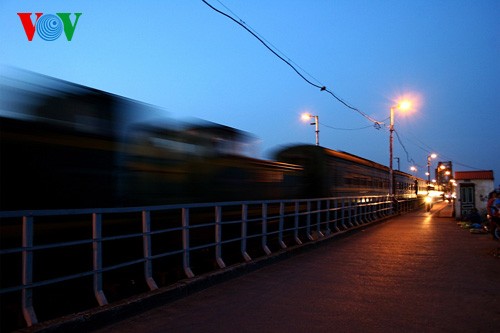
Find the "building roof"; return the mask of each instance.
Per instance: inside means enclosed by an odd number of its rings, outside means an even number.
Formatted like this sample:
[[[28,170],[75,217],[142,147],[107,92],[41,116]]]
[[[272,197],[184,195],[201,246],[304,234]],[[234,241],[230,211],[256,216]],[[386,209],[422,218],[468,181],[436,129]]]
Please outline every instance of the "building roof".
[[[462,180],[477,179],[492,180],[494,179],[493,172],[492,170],[484,170],[480,171],[456,171],[455,174],[455,180]]]

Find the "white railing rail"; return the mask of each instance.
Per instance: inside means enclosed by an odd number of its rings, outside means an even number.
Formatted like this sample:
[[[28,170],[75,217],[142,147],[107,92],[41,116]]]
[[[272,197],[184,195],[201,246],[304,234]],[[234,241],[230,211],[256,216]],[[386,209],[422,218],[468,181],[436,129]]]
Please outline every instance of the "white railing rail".
[[[221,268],[226,268],[226,258],[235,253],[224,253],[224,247],[228,244],[237,244],[241,263],[253,260],[251,252],[269,255],[279,250],[285,250],[291,246],[299,246],[306,242],[315,242],[376,221],[394,214],[394,202],[387,196],[371,196],[369,197],[353,197],[289,200],[231,202],[119,208],[64,210],[18,211],[0,212],[0,226],[5,223],[15,224],[22,223],[21,233],[13,233],[10,237],[22,237],[22,247],[16,246],[6,248],[2,245],[0,249],[0,257],[15,254],[21,254],[22,264],[21,280],[0,286],[0,296],[10,293],[20,293],[23,316],[27,326],[32,326],[38,322],[33,300],[33,291],[40,287],[51,285],[55,286],[66,281],[84,277],[92,277],[94,296],[100,306],[108,304],[104,283],[104,273],[139,264],[144,265],[144,276],[145,282],[150,290],[158,289],[158,285],[154,278],[156,260],[167,257],[178,256],[182,257],[182,269],[187,278],[195,277],[195,273],[191,264],[193,251],[212,249],[207,253],[214,253],[216,257],[211,259]],[[63,253],[67,247],[86,245],[92,249],[92,270],[85,270],[84,266],[80,272],[41,280],[35,279],[34,268],[37,252],[50,249]],[[51,243],[37,243],[38,237],[36,233],[38,219],[57,216],[66,218],[70,224],[74,216],[88,216],[91,221],[91,238]],[[103,259],[103,246],[113,241],[125,241],[134,239],[142,242],[142,253],[135,259],[112,264],[104,264]],[[112,219],[114,214],[141,213],[142,232],[134,232],[103,235],[103,215],[107,220]],[[179,247],[165,251],[154,251],[156,236],[169,233],[181,235],[182,240],[178,240]],[[182,220],[174,223],[165,223],[159,228],[152,229],[152,214],[170,214]],[[397,203],[399,211],[404,212],[414,208],[415,199],[406,199]],[[195,213],[200,210],[205,210],[203,214]],[[129,225],[138,221],[127,221]],[[195,243],[192,239],[193,235],[197,238]],[[260,243],[258,251],[254,247]],[[52,260],[58,260],[57,255]]]

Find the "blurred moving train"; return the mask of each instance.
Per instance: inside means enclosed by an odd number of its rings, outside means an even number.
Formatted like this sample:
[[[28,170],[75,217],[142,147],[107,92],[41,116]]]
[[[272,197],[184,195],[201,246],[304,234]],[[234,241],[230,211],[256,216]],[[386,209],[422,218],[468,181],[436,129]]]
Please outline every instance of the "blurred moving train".
[[[303,167],[301,192],[306,197],[329,197],[386,195],[389,191],[389,168],[375,162],[348,153],[310,145],[298,145],[279,150],[275,155],[276,160],[299,165]],[[393,192],[396,198],[407,198],[426,193],[426,182],[401,171],[394,170]]]
[[[29,82],[2,77],[0,87],[0,210],[18,210],[130,206],[194,202],[249,200],[388,194],[388,168],[360,157],[315,146],[299,146],[282,149],[276,152],[274,161],[258,159],[246,156],[242,153],[250,143],[251,135],[229,127],[212,123],[196,124],[184,124],[145,121],[155,109],[147,105],[103,91],[31,73]],[[415,196],[426,183],[402,172],[395,172],[395,188],[397,196]]]

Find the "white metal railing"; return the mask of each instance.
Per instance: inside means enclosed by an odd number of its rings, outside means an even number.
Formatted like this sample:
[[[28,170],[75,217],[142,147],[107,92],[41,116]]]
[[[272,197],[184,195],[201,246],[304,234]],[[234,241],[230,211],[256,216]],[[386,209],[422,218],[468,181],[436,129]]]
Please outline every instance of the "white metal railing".
[[[258,253],[254,243],[260,244],[259,252],[269,256],[273,251],[287,249],[290,245],[299,246],[306,242],[314,242],[375,221],[394,214],[393,201],[387,196],[373,196],[272,201],[255,201],[173,205],[123,208],[0,212],[0,226],[22,224],[21,232],[3,233],[4,239],[10,237],[22,237],[22,247],[16,246],[0,249],[0,260],[4,256],[21,253],[22,267],[21,279],[0,287],[0,295],[22,292],[20,303],[27,326],[32,326],[38,322],[33,300],[33,291],[41,287],[51,285],[56,287],[63,282],[84,277],[92,277],[94,296],[100,306],[108,304],[104,283],[104,273],[139,264],[144,265],[144,280],[150,290],[159,289],[154,277],[155,269],[154,261],[163,257],[182,256],[182,269],[188,279],[195,276],[191,263],[192,255],[194,251],[211,249],[215,256],[206,260],[212,260],[221,268],[226,267],[226,258],[235,254],[223,252],[226,244],[238,244],[241,262],[247,262],[252,260],[251,252]],[[92,270],[85,270],[83,265],[80,272],[37,281],[34,274],[35,255],[38,251],[49,250],[55,251],[54,260],[69,247],[82,245],[91,246],[92,256]],[[82,217],[88,216],[91,221],[91,238],[51,243],[37,243],[38,236],[35,232],[38,220],[48,217],[64,217],[69,224],[77,216]],[[103,245],[117,240],[126,241],[136,240],[142,242],[142,252],[136,259],[105,265],[103,261]],[[142,231],[103,235],[103,215],[109,222],[117,214],[125,215],[129,213],[141,213]],[[175,240],[181,245],[167,251],[154,251],[155,236],[179,233],[183,241]],[[152,214],[163,214],[171,220],[152,230]],[[414,207],[415,200],[403,200],[398,203],[399,211],[407,211]],[[128,218],[119,229],[122,231],[138,221]],[[194,234],[197,238],[196,245],[191,238]],[[203,232],[205,228],[211,232]],[[254,245],[248,246],[252,240]]]

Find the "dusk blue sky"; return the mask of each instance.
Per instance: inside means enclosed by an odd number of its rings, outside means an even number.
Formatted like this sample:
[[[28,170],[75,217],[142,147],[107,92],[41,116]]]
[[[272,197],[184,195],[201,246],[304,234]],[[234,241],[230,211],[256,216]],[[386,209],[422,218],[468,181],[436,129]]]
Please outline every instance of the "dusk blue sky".
[[[256,156],[266,158],[273,149],[283,145],[315,142],[314,127],[300,120],[300,114],[305,111],[319,116],[321,145],[361,156],[385,165],[389,165],[389,112],[399,97],[405,95],[418,99],[414,109],[406,115],[396,111],[395,125],[400,141],[395,135],[394,156],[401,158],[401,170],[408,172],[413,160],[419,167],[418,176],[424,177],[426,156],[433,151],[439,155],[437,161],[452,161],[455,171],[474,170],[495,170],[496,185],[500,184],[500,0],[274,0],[266,1],[206,0],[213,6],[244,22],[264,39],[310,81],[329,90],[350,105],[372,118],[385,123],[380,130],[359,113],[345,106],[328,93],[309,84],[247,31],[231,20],[216,12],[200,0],[139,1],[57,0],[1,0],[0,5],[0,64],[28,70],[96,88],[157,106],[164,111],[164,116],[176,119],[200,118],[250,132],[260,139]],[[17,12],[41,12],[45,14],[61,12],[82,12],[71,42],[63,36],[52,42],[43,41],[36,33],[31,43],[27,39]]]

